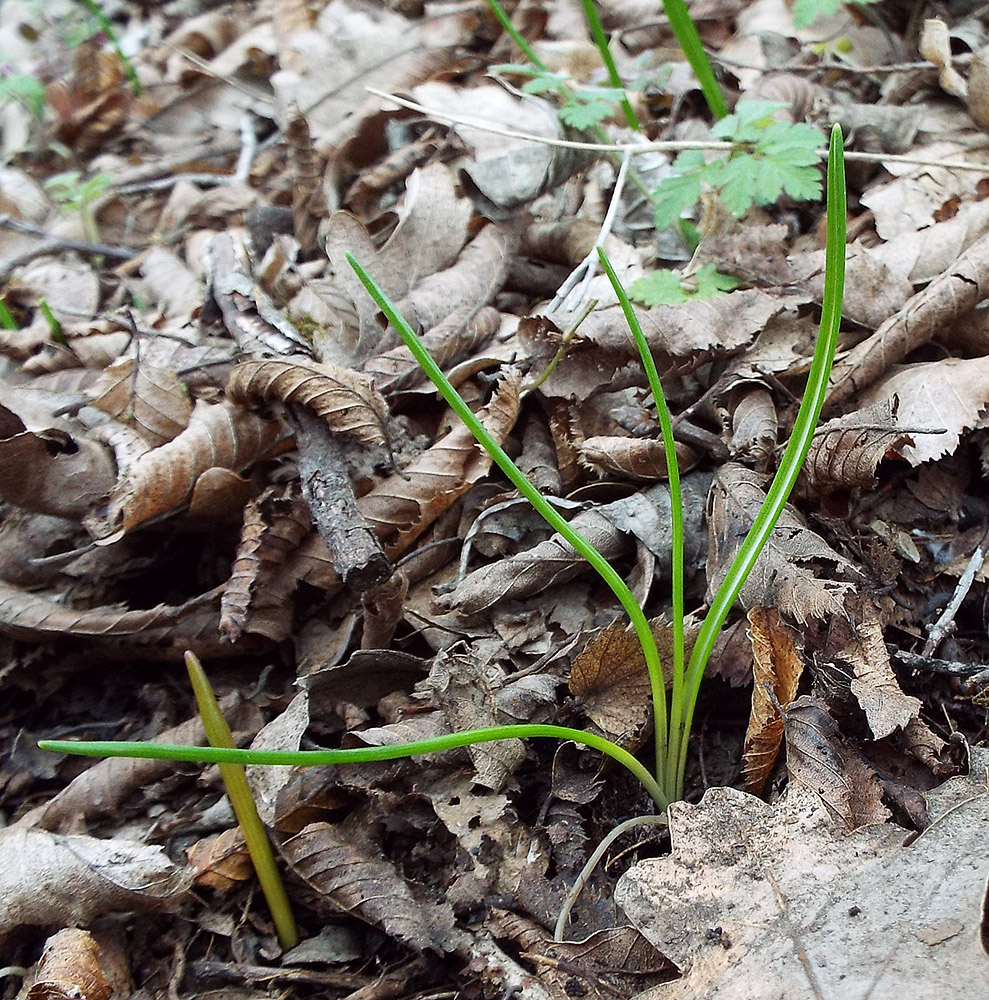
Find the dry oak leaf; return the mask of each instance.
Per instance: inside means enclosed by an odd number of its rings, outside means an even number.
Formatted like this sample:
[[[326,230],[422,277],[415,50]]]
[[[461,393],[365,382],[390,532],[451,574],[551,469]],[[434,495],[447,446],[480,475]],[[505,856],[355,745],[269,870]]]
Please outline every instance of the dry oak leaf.
[[[252,407],[273,400],[303,405],[325,421],[333,432],[347,435],[364,444],[371,445],[383,443],[387,438],[386,423],[388,414],[386,405],[370,377],[344,367],[312,361],[303,357],[270,359],[252,359],[238,364],[229,375],[226,392],[229,399]]]
[[[918,428],[931,427],[930,433],[918,434],[915,428],[911,433],[916,436],[913,443],[903,445],[900,450],[904,458],[913,466],[951,454],[957,449],[963,432],[985,426],[985,411],[989,403],[989,356],[969,359],[950,358],[939,361],[905,366],[895,370],[860,397],[864,406],[890,404],[895,397],[898,401],[897,418],[905,427]],[[938,428],[946,429],[946,433],[937,433]]]
[[[240,471],[270,452],[284,432],[279,422],[265,419],[232,402],[209,404],[199,400],[185,430],[172,441],[141,456],[129,469],[113,490],[105,517],[93,516],[86,524],[97,539],[108,542],[146,522],[166,515],[188,504],[191,500],[199,478],[209,470],[217,468]]]
[[[974,749],[970,775],[952,779],[928,795],[932,825],[906,846],[903,828],[882,824],[844,835],[814,791],[801,785],[790,786],[783,799],[772,805],[730,788],[710,789],[698,805],[674,803],[669,810],[672,856],[636,864],[619,882],[616,897],[634,925],[684,972],[682,978],[663,987],[663,1000],[774,1000],[811,997],[848,1000],[964,1000],[989,995],[989,962],[979,943],[980,913],[985,893],[985,838],[989,823],[989,803],[985,783],[989,753]]]
[[[738,595],[744,608],[774,606],[803,625],[809,618],[824,618],[842,611],[842,596],[852,584],[820,578],[804,562],[828,561],[845,570],[854,570],[853,565],[804,524],[789,503],[784,509],[763,551]],[[763,477],[735,463],[727,463],[717,471],[712,483],[708,508],[709,538],[708,573],[709,601],[726,574],[764,500]]]
[[[163,849],[120,839],[101,840],[86,836],[62,836],[35,829],[11,827],[0,831],[0,898],[5,902],[0,911],[0,939],[17,928],[27,926],[60,926],[86,924],[107,913],[156,909],[183,896],[189,884],[188,874],[169,860]]]
[[[762,791],[773,769],[783,739],[784,727],[783,720],[767,689],[771,690],[779,704],[787,705],[796,697],[799,681],[803,671],[803,663],[796,645],[796,631],[784,623],[774,608],[754,607],[748,612],[749,632],[753,655],[753,689],[751,711],[744,743],[743,759],[747,791],[756,795]]]

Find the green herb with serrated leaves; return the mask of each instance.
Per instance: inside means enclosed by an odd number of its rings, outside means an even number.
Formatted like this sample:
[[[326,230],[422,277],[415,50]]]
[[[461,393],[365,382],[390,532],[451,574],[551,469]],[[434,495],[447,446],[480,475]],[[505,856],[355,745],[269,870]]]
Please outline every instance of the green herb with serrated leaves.
[[[690,280],[685,281],[676,272],[665,269],[658,269],[636,280],[629,288],[629,298],[650,307],[682,304],[692,299],[703,300],[717,297],[739,286],[739,280],[733,276],[719,272],[713,263],[698,269]]]

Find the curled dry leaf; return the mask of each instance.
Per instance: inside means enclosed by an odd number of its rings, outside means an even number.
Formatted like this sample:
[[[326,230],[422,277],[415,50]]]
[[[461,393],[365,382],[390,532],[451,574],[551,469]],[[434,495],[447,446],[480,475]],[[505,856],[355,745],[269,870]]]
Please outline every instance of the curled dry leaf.
[[[253,865],[240,827],[235,827],[198,841],[188,849],[188,862],[197,885],[208,887],[221,893],[228,893],[241,886],[254,876]]]
[[[270,451],[283,433],[279,422],[262,418],[231,402],[210,404],[200,401],[194,410],[187,428],[172,441],[147,453],[134,463],[114,489],[104,519],[96,516],[89,519],[88,525],[96,537],[107,540],[107,536],[125,533],[148,521],[168,514],[189,503],[198,480],[202,474],[215,467],[239,472]]]
[[[586,466],[603,474],[622,478],[652,481],[669,478],[663,442],[653,438],[611,437],[596,436],[586,439],[579,447],[581,460]],[[676,442],[676,448],[679,467],[682,473],[696,465],[696,456],[689,446]]]
[[[796,632],[784,623],[775,609],[756,607],[748,611],[749,633],[753,655],[753,688],[751,712],[745,739],[743,758],[747,791],[760,795],[772,771],[783,739],[784,723],[776,704],[787,705],[795,699],[804,664],[796,647]],[[776,696],[775,704],[769,694],[770,690]]]
[[[356,812],[341,824],[319,823],[311,824],[282,844],[281,853],[296,875],[321,896],[419,951],[443,952],[449,950],[447,939],[455,921],[449,903],[429,902],[416,898],[395,866],[381,855],[380,847],[370,837],[366,823]]]
[[[5,501],[29,511],[80,521],[110,493],[114,476],[112,455],[104,446],[83,436],[71,435],[57,428],[38,432],[28,431],[21,419],[6,407],[0,405],[0,495]]]
[[[156,909],[183,896],[188,886],[188,875],[169,860],[163,849],[120,839],[101,840],[85,836],[62,836],[40,830],[12,827],[0,831],[0,896],[4,901],[0,919],[0,939],[19,926],[68,926],[88,923],[107,913]]]
[[[803,523],[792,506],[787,505],[756,564],[740,592],[742,607],[775,606],[802,624],[811,618],[824,618],[842,611],[841,596],[852,588],[851,584],[821,578],[803,563],[823,561],[834,563],[839,569],[852,570],[852,564]],[[709,499],[710,545],[708,559],[709,601],[725,575],[764,500],[763,477],[735,463],[726,463],[715,475]]]
[[[367,445],[381,444],[386,440],[387,407],[370,377],[339,366],[319,363],[299,356],[285,359],[251,359],[236,365],[227,382],[227,397],[252,407],[273,400],[303,405],[325,420],[332,431],[350,436]]]
[[[751,465],[763,472],[772,457],[777,441],[779,421],[775,404],[771,393],[759,383],[746,381],[733,392],[729,408],[731,416],[731,437],[728,443],[728,450],[734,460]]]
[[[807,486],[814,491],[826,491],[856,487],[871,487],[875,485],[877,466],[886,458],[903,457],[904,446],[915,444],[911,434],[925,432],[920,429],[905,427],[899,422],[899,397],[895,394],[820,425],[815,432],[801,475]]]
[[[122,425],[134,428],[150,446],[157,447],[174,439],[188,424],[193,408],[185,386],[172,369],[158,367],[129,358],[117,361],[105,369],[93,390],[91,405],[115,418]]]
[[[89,1000],[109,1000],[115,991],[104,971],[101,950],[96,940],[88,931],[76,927],[59,931],[46,941],[44,950],[32,977],[33,981],[24,1000],[69,1000],[74,997]],[[110,978],[115,978],[111,970]]]

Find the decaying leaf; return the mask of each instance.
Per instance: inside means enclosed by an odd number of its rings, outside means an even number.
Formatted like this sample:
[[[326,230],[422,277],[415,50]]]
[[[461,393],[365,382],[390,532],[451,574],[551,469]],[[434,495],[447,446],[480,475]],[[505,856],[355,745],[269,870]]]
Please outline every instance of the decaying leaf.
[[[125,985],[117,981],[112,986],[103,967],[103,956],[97,940],[88,931],[77,928],[60,930],[47,940],[24,1000],[68,1000],[75,997],[84,997],[88,1000],[108,1000],[115,992],[114,986]],[[109,978],[116,980],[112,970]]]
[[[966,1000],[989,990],[989,964],[978,942],[986,873],[981,832],[989,818],[989,798],[985,790],[986,753],[974,750],[970,776],[952,779],[928,796],[933,823],[906,847],[902,828],[874,825],[845,836],[812,790],[796,784],[773,806],[730,788],[709,789],[699,805],[674,804],[670,811],[672,857],[638,863],[618,884],[618,899],[632,923],[684,972],[681,979],[663,988],[669,1000],[747,998],[751,1000],[817,996],[837,1000],[861,1000],[864,987],[875,1000],[909,996],[914,1000]]]
[[[747,791],[757,795],[761,793],[772,771],[783,739],[784,723],[776,704],[787,705],[795,699],[804,666],[796,645],[796,632],[784,623],[775,609],[755,607],[748,612],[749,632],[753,654],[753,684],[752,703],[743,756]],[[770,690],[775,697],[775,703],[769,694]]]
[[[304,405],[327,422],[332,431],[350,436],[359,442],[369,445],[383,443],[386,439],[387,407],[370,378],[346,368],[315,362],[303,357],[248,360],[236,366],[231,373],[227,386],[227,397],[252,407],[273,400]]]
[[[661,440],[649,438],[613,437],[588,437],[579,447],[581,462],[602,474],[632,479],[651,481],[668,478],[668,474],[664,446]],[[696,457],[689,447],[677,442],[676,447],[678,464],[681,471],[688,471],[696,462]]]
[[[840,569],[850,569],[853,564],[829,547],[822,538],[804,525],[789,504],[784,510],[759,559],[740,592],[740,599],[744,607],[775,606],[799,622],[841,613],[841,595],[851,590],[852,584],[819,578],[805,563],[816,561],[832,562]],[[720,584],[765,498],[761,476],[734,463],[727,463],[715,474],[709,501],[710,548],[708,560],[709,596]]]
[[[84,836],[62,836],[38,830],[13,827],[0,831],[0,895],[5,901],[0,917],[0,938],[21,926],[57,927],[88,923],[107,913],[155,909],[180,900],[188,887],[188,876],[170,861],[162,848],[119,839],[102,840]]]

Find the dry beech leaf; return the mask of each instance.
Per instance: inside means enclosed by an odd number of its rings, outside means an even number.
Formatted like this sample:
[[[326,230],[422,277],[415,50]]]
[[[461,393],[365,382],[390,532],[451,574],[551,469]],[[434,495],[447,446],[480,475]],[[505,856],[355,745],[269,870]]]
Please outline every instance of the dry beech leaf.
[[[382,444],[386,439],[387,406],[375,387],[371,378],[347,368],[311,361],[302,357],[271,359],[253,359],[238,364],[231,373],[227,385],[227,397],[251,407],[273,400],[303,405],[326,421],[332,431],[350,436],[366,445]]]
[[[80,997],[86,1000],[109,1000],[114,993],[101,965],[101,949],[91,934],[86,930],[73,928],[60,931],[47,940],[33,977],[33,982],[24,1000],[75,1000]]]
[[[579,447],[580,458],[584,465],[602,474],[630,479],[652,481],[668,478],[665,450],[661,440],[644,438],[595,436],[586,439]],[[696,465],[696,457],[690,447],[676,441],[676,450],[680,471],[684,472]]]
[[[52,515],[80,522],[111,492],[114,477],[112,456],[106,447],[89,438],[71,435],[57,428],[36,432],[28,431],[20,417],[0,404],[0,496],[9,503],[35,513]]]
[[[113,490],[105,519],[92,518],[88,525],[96,537],[106,540],[108,535],[119,536],[150,520],[166,515],[189,503],[198,479],[206,471],[217,467],[234,471],[242,470],[270,451],[283,433],[279,423],[261,418],[235,403],[208,404],[200,401],[194,410],[187,428],[172,441],[147,453],[135,462]]]
[[[423,344],[439,366],[445,369],[473,355],[484,347],[494,336],[500,327],[501,315],[495,308],[486,306],[478,310],[474,304],[456,310],[422,336]],[[406,346],[401,344],[371,358],[363,367],[364,373],[371,376],[381,393],[389,393],[412,388],[426,380],[425,373]]]
[[[188,888],[188,877],[170,861],[162,848],[120,839],[102,840],[85,836],[62,836],[40,830],[11,827],[0,831],[0,897],[4,902],[0,916],[0,939],[19,926],[62,926],[88,923],[107,913],[157,909],[171,901],[178,901]]]
[[[399,473],[390,476],[358,500],[358,507],[381,541],[389,558],[399,555],[471,486],[486,475],[492,460],[480,447],[468,429],[459,421],[453,429]],[[519,407],[520,377],[516,371],[508,370],[490,401],[476,416],[500,444],[515,426]]]
[[[153,448],[174,439],[188,424],[193,408],[185,386],[173,370],[130,359],[122,359],[106,368],[92,392],[91,405],[115,418],[121,424],[133,427]]]
[[[756,607],[748,611],[749,633],[753,656],[753,688],[751,712],[745,739],[743,758],[747,791],[753,794],[761,793],[773,769],[783,739],[784,725],[779,711],[767,692],[767,684],[779,704],[787,705],[795,699],[804,664],[796,647],[796,632],[784,623],[775,609]]]
[[[819,578],[804,562],[830,561],[840,569],[853,569],[852,564],[826,544],[822,538],[805,526],[791,506],[787,505],[740,593],[742,607],[775,606],[802,624],[811,618],[824,618],[842,611],[842,595],[851,589],[852,584]],[[726,463],[715,475],[710,494],[708,512],[710,543],[708,559],[708,592],[712,595],[726,573],[765,498],[763,477],[735,463]]]
[[[308,886],[340,908],[355,915],[418,951],[442,952],[446,950],[445,940],[453,926],[453,912],[448,903],[428,902],[416,898],[397,869],[382,856],[380,846],[369,837],[366,824],[358,810],[340,824],[320,823],[311,824],[282,844],[281,853],[292,869]]]
[[[578,699],[589,718],[608,736],[634,748],[641,746],[650,718],[651,693],[650,682],[641,646],[633,628],[621,619],[617,619],[610,625],[594,634],[573,661],[569,683],[570,692]],[[672,683],[672,624],[662,616],[649,621],[658,646],[666,687]],[[687,621],[687,657],[698,627],[698,623]]]
[[[751,465],[762,471],[766,468],[776,446],[778,431],[778,417],[776,407],[771,393],[759,383],[747,381],[736,387],[730,407],[732,435],[728,443],[728,450],[734,460]]]
[[[782,709],[787,749],[787,769],[791,780],[811,787],[827,806],[844,824],[848,830],[884,822],[889,814],[881,801],[883,789],[879,778],[843,740],[837,726],[822,703],[805,694]]]
[[[160,246],[152,246],[143,258],[141,273],[150,296],[164,311],[166,315],[185,322],[201,307],[206,291],[199,279],[177,256]]]
[[[846,835],[811,789],[795,784],[773,806],[731,788],[710,788],[698,805],[677,802],[669,809],[672,855],[637,864],[621,879],[615,894],[630,920],[683,972],[683,977],[662,987],[664,1000],[774,1000],[815,996],[835,1000],[861,1000],[867,991],[873,1000],[964,1000],[989,994],[989,963],[979,945],[979,914],[985,891],[985,829],[989,819],[989,799],[985,788],[986,752],[976,750],[968,777],[954,778],[927,795],[933,823],[907,846],[902,828],[891,825],[871,826]],[[711,928],[722,929],[712,942]]]
[[[268,607],[266,581],[279,573],[291,553],[295,552],[312,529],[312,521],[308,506],[295,488],[271,486],[259,497],[248,502],[244,509],[244,519],[235,559],[221,599],[220,632],[231,641],[236,641],[245,629],[274,637],[267,626],[259,629],[250,621],[260,606]],[[279,601],[279,606],[283,607],[289,602]],[[263,613],[257,616],[264,622],[265,617]]]
[[[197,598],[183,605],[171,607],[162,605],[152,609],[129,611],[109,607],[75,610],[58,601],[19,589],[0,581],[0,631],[19,638],[37,640],[61,634],[96,636],[142,636],[149,639],[163,636],[175,627],[176,623],[200,610],[204,604],[204,598]]]
[[[188,849],[188,861],[196,884],[208,887],[221,893],[228,893],[238,888],[254,876],[253,865],[240,828],[236,827],[198,841]]]
[[[963,432],[984,424],[983,414],[989,402],[989,356],[969,359],[953,358],[907,366],[895,370],[859,397],[864,406],[892,405],[894,398],[898,400],[897,419],[914,437],[913,443],[903,445],[899,450],[912,467],[951,454],[957,449]],[[927,434],[918,433],[919,428],[931,428]],[[946,433],[935,433],[939,429],[946,429]]]
[[[880,462],[889,457],[903,458],[904,445],[914,445],[912,434],[924,433],[924,429],[904,427],[899,421],[899,396],[895,395],[828,421],[816,429],[802,472],[806,485],[815,492],[858,487],[872,488],[876,483],[876,471]]]
[[[427,277],[396,305],[413,327],[428,331],[456,311],[465,307],[474,308],[487,304],[504,285],[510,259],[518,243],[518,237],[511,228],[488,224],[464,250],[452,266]]]

